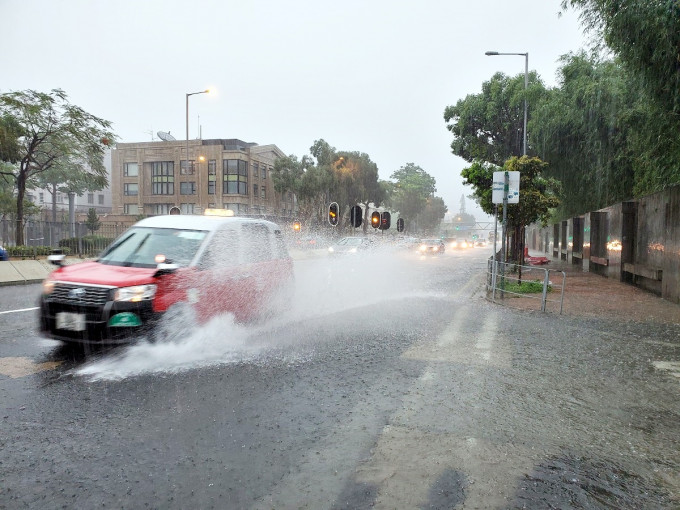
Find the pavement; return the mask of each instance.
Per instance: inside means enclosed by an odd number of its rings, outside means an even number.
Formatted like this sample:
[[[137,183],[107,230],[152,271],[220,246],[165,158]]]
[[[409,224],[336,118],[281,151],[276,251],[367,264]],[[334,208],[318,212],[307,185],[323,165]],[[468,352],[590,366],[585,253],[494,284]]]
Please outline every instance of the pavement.
[[[17,285],[36,283],[40,282],[57,267],[42,259],[38,260],[13,260],[0,262],[0,286]]]

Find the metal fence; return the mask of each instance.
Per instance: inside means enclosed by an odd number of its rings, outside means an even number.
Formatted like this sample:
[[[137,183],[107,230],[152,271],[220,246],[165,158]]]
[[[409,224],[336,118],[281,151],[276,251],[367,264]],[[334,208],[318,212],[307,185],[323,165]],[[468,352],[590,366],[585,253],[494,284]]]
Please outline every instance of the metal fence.
[[[91,232],[85,223],[77,222],[72,225],[66,222],[54,222],[29,220],[24,222],[23,229],[24,245],[31,247],[48,247],[57,248],[66,246],[70,248],[73,255],[94,256],[101,252],[110,242],[124,232],[130,225],[122,223],[106,223],[102,222],[97,230]],[[16,224],[14,220],[2,219],[0,223],[0,233],[3,247],[11,247],[16,245]]]
[[[509,297],[514,298],[520,298],[540,301],[540,311],[547,311],[548,303],[554,303],[559,304],[559,313],[562,314],[563,308],[566,273],[562,271],[532,266],[522,266],[512,263],[504,263],[489,259],[487,269],[487,293],[491,295],[492,302],[496,302],[497,297],[503,300]],[[531,288],[526,288],[531,285],[540,287],[540,297],[538,292],[531,292]],[[559,299],[549,299],[548,295],[559,291]],[[552,272],[559,281],[561,276],[561,281],[557,283],[550,280]],[[521,289],[523,284],[525,288]]]

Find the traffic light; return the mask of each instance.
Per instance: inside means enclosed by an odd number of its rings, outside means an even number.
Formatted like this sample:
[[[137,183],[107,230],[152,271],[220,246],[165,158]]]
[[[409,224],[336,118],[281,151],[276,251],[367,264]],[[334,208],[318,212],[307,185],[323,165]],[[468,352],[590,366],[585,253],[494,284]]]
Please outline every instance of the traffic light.
[[[331,226],[335,226],[338,224],[339,218],[339,208],[338,203],[334,202],[329,205],[328,214],[328,219],[329,223]]]
[[[362,208],[358,205],[354,205],[350,210],[350,224],[355,228],[361,227],[362,222]]]
[[[381,216],[379,212],[378,211],[374,211],[371,216],[371,227],[376,228],[380,227],[381,221]]]
[[[397,221],[397,231],[399,232],[403,232],[404,230],[404,220],[403,218],[399,218]]]
[[[300,232],[301,230],[301,224],[299,221],[295,221],[293,225],[293,228],[295,232]]]
[[[386,211],[381,214],[380,230],[386,230],[390,228],[391,220],[391,214]]]

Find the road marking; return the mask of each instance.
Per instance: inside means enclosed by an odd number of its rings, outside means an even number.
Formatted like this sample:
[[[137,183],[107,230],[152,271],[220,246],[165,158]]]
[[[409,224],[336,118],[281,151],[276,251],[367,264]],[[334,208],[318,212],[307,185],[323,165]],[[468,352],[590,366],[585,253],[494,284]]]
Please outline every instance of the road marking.
[[[0,311],[0,315],[2,314],[15,313],[20,312],[31,311],[39,309],[39,307],[30,307],[32,308],[16,309],[17,310]]]
[[[48,370],[52,370],[62,364],[62,361],[58,361],[39,363],[35,363],[32,359],[25,357],[5,357],[0,359],[0,375],[8,376],[11,378],[18,378]]]

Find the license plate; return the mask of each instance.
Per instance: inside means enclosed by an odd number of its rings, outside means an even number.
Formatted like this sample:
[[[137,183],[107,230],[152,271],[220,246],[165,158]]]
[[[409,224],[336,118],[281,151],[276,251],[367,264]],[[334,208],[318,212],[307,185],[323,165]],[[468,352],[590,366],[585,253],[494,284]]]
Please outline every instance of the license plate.
[[[85,314],[74,313],[68,312],[60,312],[56,314],[56,328],[61,329],[75,331],[84,331],[86,328]]]

